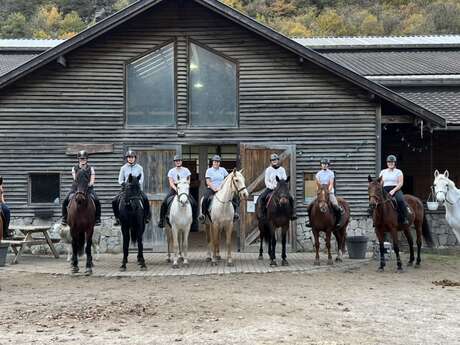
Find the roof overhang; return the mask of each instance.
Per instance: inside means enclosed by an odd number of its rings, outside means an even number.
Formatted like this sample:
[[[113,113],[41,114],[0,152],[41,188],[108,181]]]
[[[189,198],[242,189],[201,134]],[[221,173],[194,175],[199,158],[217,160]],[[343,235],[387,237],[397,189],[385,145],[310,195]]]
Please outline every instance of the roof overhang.
[[[276,44],[312,62],[322,68],[364,89],[377,96],[390,102],[431,123],[435,126],[446,127],[446,122],[444,118],[414,103],[392,91],[342,66],[309,48],[305,47],[289,38],[260,23],[246,15],[216,0],[192,0],[200,4]],[[6,74],[0,77],[0,89],[10,84],[37,69],[49,63],[98,37],[160,3],[169,0],[141,0],[133,4],[85,30],[59,45],[41,54]]]

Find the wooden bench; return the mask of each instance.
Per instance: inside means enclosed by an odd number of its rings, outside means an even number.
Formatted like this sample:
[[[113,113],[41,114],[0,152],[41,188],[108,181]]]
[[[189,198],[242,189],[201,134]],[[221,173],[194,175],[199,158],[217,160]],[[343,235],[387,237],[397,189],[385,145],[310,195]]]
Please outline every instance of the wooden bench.
[[[25,237],[15,237],[11,239],[6,239],[1,241],[1,243],[9,243],[14,251],[15,255],[11,263],[16,264],[18,263],[18,259],[22,253],[25,246],[32,247],[30,246],[48,244],[55,258],[60,258],[53,244],[59,242],[58,238],[57,240],[52,240],[48,234],[49,226],[40,226],[27,225],[23,226],[10,226],[10,229],[15,230],[19,230]],[[41,237],[34,237],[33,234],[38,234],[36,233],[44,235]]]

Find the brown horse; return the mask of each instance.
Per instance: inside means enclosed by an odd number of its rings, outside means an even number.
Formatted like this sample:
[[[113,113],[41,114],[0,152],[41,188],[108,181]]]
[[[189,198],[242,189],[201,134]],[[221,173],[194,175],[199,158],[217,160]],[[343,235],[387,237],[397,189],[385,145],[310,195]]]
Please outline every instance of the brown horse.
[[[72,241],[72,258],[71,262],[72,268],[72,273],[76,273],[79,271],[78,264],[78,256],[82,256],[84,247],[86,240],[86,247],[85,251],[87,259],[86,264],[86,269],[85,273],[88,275],[92,274],[92,267],[93,267],[91,251],[92,242],[92,238],[94,230],[96,210],[95,204],[88,191],[90,179],[90,174],[83,170],[79,170],[76,176],[76,191],[69,201],[67,223],[69,224]]]
[[[372,211],[376,235],[379,242],[380,252],[380,265],[379,270],[383,271],[385,266],[384,249],[384,233],[389,232],[392,238],[394,251],[396,255],[397,263],[397,270],[402,272],[402,263],[400,257],[399,248],[398,231],[403,231],[407,240],[409,245],[410,255],[408,266],[412,266],[414,261],[414,256],[413,239],[410,230],[410,225],[414,225],[416,232],[417,253],[416,268],[420,266],[421,259],[420,254],[422,242],[422,234],[429,247],[433,244],[430,228],[425,215],[422,201],[417,197],[410,195],[405,195],[404,198],[411,212],[408,216],[409,220],[409,224],[399,224],[398,217],[397,206],[391,197],[383,188],[381,178],[373,180],[369,174],[368,178],[369,184],[368,188],[369,200],[369,206]]]
[[[312,230],[315,240],[315,246],[316,254],[314,264],[320,266],[319,251],[320,246],[319,237],[320,232],[324,232],[326,235],[326,245],[328,252],[328,265],[332,265],[333,263],[331,252],[331,234],[334,234],[338,247],[338,254],[335,262],[342,262],[342,255],[345,250],[346,230],[349,222],[350,210],[349,204],[342,198],[337,198],[339,205],[341,205],[344,211],[343,218],[340,223],[340,227],[336,227],[337,221],[337,216],[330,201],[328,185],[322,185],[319,189],[315,201],[310,204],[308,213]]]

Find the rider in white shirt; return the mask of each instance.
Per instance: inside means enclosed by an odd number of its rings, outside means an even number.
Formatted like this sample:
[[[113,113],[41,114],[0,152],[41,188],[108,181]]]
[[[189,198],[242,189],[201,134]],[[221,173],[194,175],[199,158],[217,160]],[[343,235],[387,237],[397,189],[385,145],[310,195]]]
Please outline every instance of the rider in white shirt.
[[[287,178],[286,172],[284,168],[279,165],[280,158],[276,153],[272,153],[270,157],[270,166],[266,168],[265,173],[265,180],[264,178],[266,188],[260,195],[257,201],[261,210],[264,212],[263,216],[267,215],[266,214],[266,210],[267,196],[276,188],[277,184],[276,178],[278,177],[281,180],[286,180]],[[294,200],[290,194],[289,198],[293,213],[291,216],[291,220],[297,219],[296,212],[296,208]]]
[[[401,190],[404,182],[404,178],[403,174],[401,170],[396,168],[396,156],[390,154],[387,158],[387,169],[382,170],[379,175],[381,179],[381,183],[385,191],[391,196],[395,198],[398,205],[398,220],[400,224],[409,224],[408,215],[408,208]]]

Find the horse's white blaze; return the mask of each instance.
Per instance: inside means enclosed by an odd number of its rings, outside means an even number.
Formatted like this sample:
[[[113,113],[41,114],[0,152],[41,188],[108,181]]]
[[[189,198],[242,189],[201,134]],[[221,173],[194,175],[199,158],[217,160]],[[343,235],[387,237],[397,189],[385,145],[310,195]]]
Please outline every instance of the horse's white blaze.
[[[178,190],[177,191],[178,195],[174,199],[171,205],[169,218],[171,226],[171,234],[173,238],[173,251],[174,253],[173,264],[176,268],[178,264],[178,257],[183,256],[185,266],[189,263],[187,257],[188,253],[188,241],[190,229],[193,220],[191,203],[188,201],[189,189],[189,181],[182,179],[184,180],[178,180],[177,186]]]
[[[444,174],[441,174],[436,170],[434,175],[435,177],[433,185],[434,185],[434,191],[437,201],[444,204],[446,211],[446,220],[449,225],[453,230],[458,242],[460,242],[460,190],[456,188],[455,183],[448,178],[449,174],[446,170]]]

